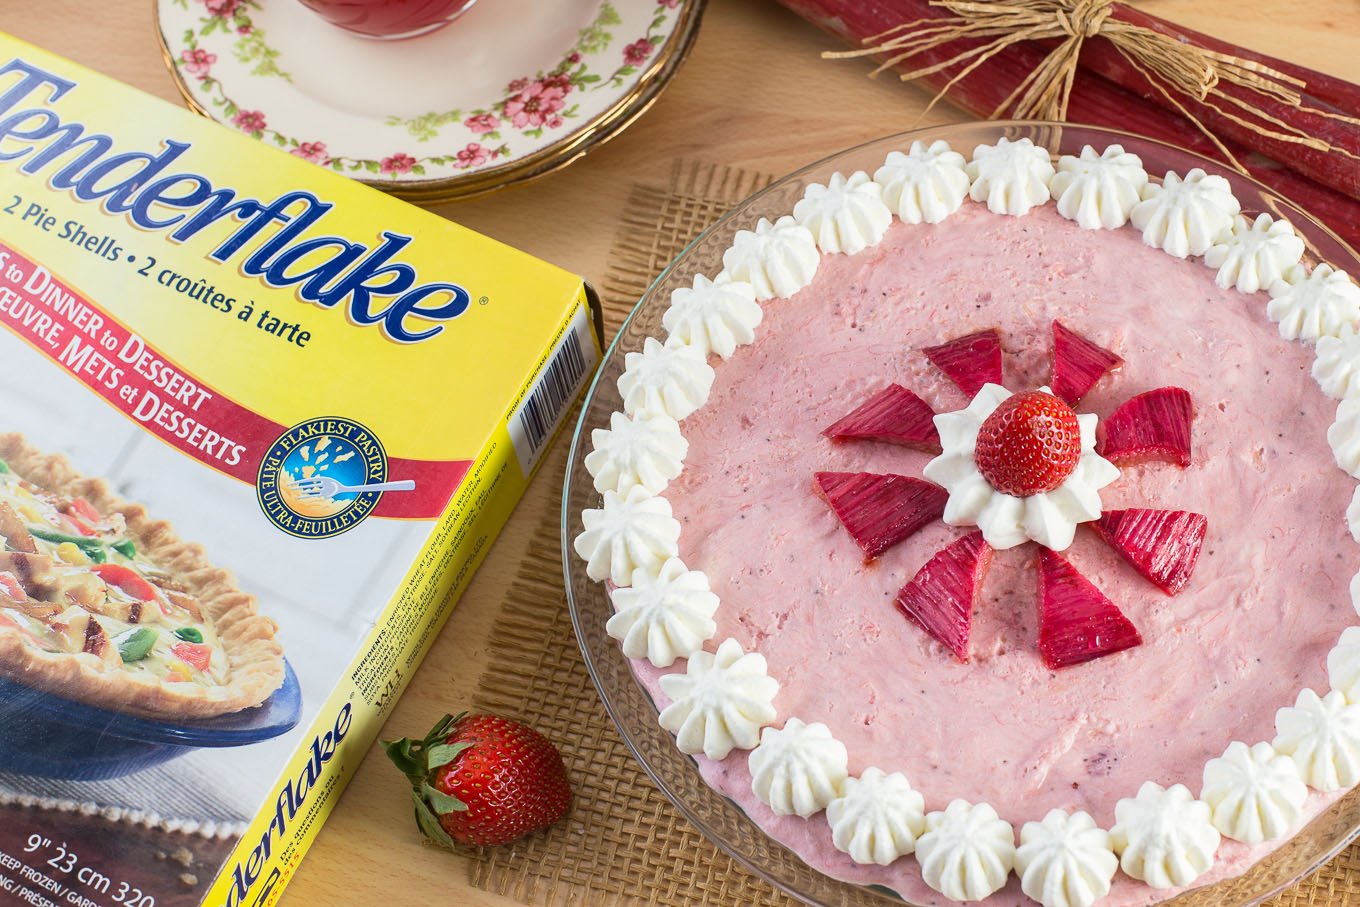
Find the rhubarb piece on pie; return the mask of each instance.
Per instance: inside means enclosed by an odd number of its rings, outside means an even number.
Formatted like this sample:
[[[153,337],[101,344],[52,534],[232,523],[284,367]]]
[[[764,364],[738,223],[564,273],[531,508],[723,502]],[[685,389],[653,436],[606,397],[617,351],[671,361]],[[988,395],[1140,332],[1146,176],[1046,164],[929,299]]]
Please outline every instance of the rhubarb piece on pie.
[[[989,329],[971,334],[943,344],[922,349],[925,356],[971,398],[987,383],[1003,384],[1001,335],[997,329]]]
[[[908,618],[949,649],[962,662],[968,662],[968,646],[973,612],[992,552],[979,531],[974,531],[958,539],[934,555],[899,592],[895,600],[896,607]]]
[[[902,445],[933,453],[939,453],[941,449],[938,433],[933,421],[934,411],[927,403],[914,393],[898,384],[890,384],[875,394],[851,412],[823,431],[824,436],[836,441],[849,440],[872,440]]]
[[[1152,460],[1160,460],[1185,468],[1192,463],[1191,430],[1193,407],[1190,395],[1186,390],[1176,387],[1164,387],[1135,396],[1121,405],[1100,424],[1101,434],[1097,452],[1120,467]]]
[[[1106,512],[1090,526],[1118,553],[1146,578],[1170,595],[1175,595],[1185,587],[1192,575],[1206,535],[1207,521],[1205,516],[1194,512],[1148,509],[1127,509]]]
[[[1140,645],[1143,641],[1138,631],[1122,612],[1091,583],[1083,577],[1061,555],[1041,547],[1039,578],[1039,649],[1046,665],[1052,669],[1072,666]]]
[[[1063,325],[1060,321],[1054,320],[1052,326],[1054,346],[1053,350],[1052,391],[1074,408],[1079,402],[1103,376],[1123,364],[1122,358],[1110,351],[1099,346]]]
[[[943,515],[947,492],[938,486],[923,480],[892,474],[817,472],[814,478],[815,487],[865,554],[866,560],[871,560]]]

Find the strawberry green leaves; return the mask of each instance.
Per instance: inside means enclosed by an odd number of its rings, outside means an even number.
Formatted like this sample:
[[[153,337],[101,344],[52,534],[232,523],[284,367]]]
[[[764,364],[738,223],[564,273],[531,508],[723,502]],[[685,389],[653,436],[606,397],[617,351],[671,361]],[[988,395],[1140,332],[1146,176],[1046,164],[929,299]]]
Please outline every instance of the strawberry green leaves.
[[[494,715],[444,715],[422,739],[405,738],[382,743],[389,757],[411,783],[416,822],[424,835],[443,845],[489,846],[508,843],[559,821],[568,811],[572,796],[561,755],[545,737],[521,723]]]

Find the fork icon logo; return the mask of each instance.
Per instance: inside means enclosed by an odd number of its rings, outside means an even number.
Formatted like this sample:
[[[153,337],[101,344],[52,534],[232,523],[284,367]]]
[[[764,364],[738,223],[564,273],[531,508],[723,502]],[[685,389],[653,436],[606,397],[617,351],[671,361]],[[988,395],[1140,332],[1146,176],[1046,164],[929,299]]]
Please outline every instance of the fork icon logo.
[[[348,531],[371,513],[384,491],[413,490],[413,481],[387,482],[388,456],[376,435],[362,424],[342,417],[317,417],[291,427],[276,440],[263,457],[257,479],[257,498],[267,518],[282,531],[301,538],[326,538]]]

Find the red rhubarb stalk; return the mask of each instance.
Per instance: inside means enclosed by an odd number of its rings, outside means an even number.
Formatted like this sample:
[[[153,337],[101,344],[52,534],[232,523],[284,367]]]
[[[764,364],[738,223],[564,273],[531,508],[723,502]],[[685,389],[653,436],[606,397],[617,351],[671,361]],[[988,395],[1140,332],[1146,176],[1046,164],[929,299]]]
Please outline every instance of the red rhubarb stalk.
[[[1212,51],[1237,56],[1271,68],[1306,83],[1305,105],[1360,118],[1360,85],[1310,68],[1231,44],[1215,37],[1166,20],[1122,3],[1116,3],[1113,8],[1115,16],[1129,24],[1144,27],[1183,41],[1187,41]]]
[[[1155,139],[1222,161],[1218,148],[1188,119],[1143,99],[1098,76],[1083,72],[1074,84],[1068,107],[1068,121],[1118,129]],[[921,19],[946,18],[949,14],[921,0],[878,0],[872,4],[853,0],[779,0],[785,6],[818,27],[855,47],[900,25]],[[1257,180],[1304,208],[1353,246],[1360,247],[1360,202],[1313,181],[1229,139],[1223,143]],[[1001,50],[952,86],[945,98],[972,115],[988,118],[1008,99],[1014,89],[1044,61],[1045,51],[1031,43],[1019,43]],[[924,51],[900,66],[905,70],[942,63],[982,42],[975,40],[959,40]],[[967,65],[957,64],[918,80],[927,89],[938,92]]]
[[[1204,102],[1182,95],[1174,96],[1192,115],[1216,135],[1255,149],[1272,158],[1286,163],[1297,172],[1352,197],[1360,198],[1360,125],[1318,115],[1239,86],[1221,82],[1216,89],[1229,97],[1211,98]],[[1080,64],[1083,70],[1080,78],[1094,72],[1156,105],[1165,103],[1163,90],[1171,91],[1163,82],[1161,87],[1106,40],[1098,39],[1083,44]],[[1313,138],[1324,141],[1335,150],[1328,150],[1258,132],[1245,124],[1254,123],[1277,134],[1288,135],[1290,131],[1249,113],[1229,98],[1235,98]]]

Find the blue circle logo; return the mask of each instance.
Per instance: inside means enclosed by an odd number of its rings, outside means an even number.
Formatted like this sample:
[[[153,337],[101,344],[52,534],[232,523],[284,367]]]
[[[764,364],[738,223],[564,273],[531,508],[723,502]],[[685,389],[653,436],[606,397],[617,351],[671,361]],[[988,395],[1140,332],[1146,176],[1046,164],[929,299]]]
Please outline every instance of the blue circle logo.
[[[385,450],[375,434],[360,423],[341,417],[317,417],[291,427],[276,440],[263,457],[257,478],[257,498],[267,518],[280,529],[299,538],[324,538],[338,535],[354,527],[373,511],[383,491],[371,488],[386,481],[388,464]]]

